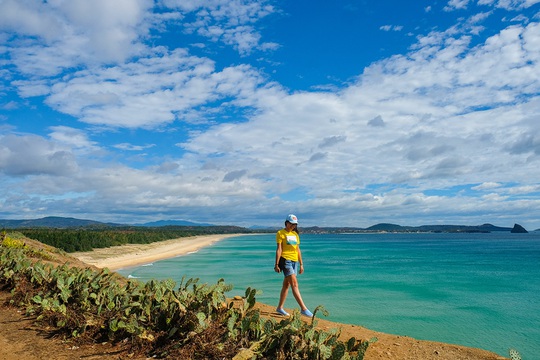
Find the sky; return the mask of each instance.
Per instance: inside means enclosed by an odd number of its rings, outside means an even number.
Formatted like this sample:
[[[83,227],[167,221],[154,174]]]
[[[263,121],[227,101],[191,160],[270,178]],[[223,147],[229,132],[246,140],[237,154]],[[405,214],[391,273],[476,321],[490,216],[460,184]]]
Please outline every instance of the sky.
[[[134,224],[160,220],[180,220],[237,226],[281,226],[288,212],[298,215],[300,226],[342,226],[365,227],[384,222],[405,225],[448,224],[513,226],[516,222],[529,230],[540,229],[540,0],[376,0],[306,0],[284,1],[260,0],[0,0],[0,219],[32,219],[48,216],[63,216],[109,222]]]

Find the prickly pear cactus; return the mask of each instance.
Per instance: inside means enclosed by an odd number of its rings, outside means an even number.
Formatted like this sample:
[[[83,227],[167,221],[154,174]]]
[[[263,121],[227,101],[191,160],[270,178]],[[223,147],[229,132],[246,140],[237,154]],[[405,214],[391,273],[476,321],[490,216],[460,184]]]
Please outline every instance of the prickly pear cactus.
[[[513,349],[509,349],[509,354],[511,359],[514,360],[520,360],[522,359],[521,356],[517,350]]]

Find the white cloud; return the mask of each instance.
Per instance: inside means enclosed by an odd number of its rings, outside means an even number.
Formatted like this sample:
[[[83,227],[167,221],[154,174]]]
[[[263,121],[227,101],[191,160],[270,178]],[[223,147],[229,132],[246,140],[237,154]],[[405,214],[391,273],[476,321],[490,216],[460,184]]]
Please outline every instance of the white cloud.
[[[403,26],[395,25],[385,25],[380,27],[380,30],[387,31],[394,31],[398,32],[403,30]]]
[[[13,110],[18,108],[20,106],[14,101],[9,101],[1,106],[2,109],[7,110]]]
[[[507,10],[518,10],[530,7],[540,2],[540,0],[477,0],[478,5],[488,6],[492,6],[496,8],[501,8]],[[462,10],[467,8],[469,4],[474,1],[468,0],[450,0],[444,8],[445,11]]]
[[[51,86],[46,102],[52,107],[64,113],[77,117],[82,121],[91,124],[131,128],[141,127],[152,128],[178,120],[185,120],[185,116],[193,116],[192,109],[211,101],[233,96],[237,98],[240,106],[249,106],[251,103],[240,104],[254,91],[262,80],[255,70],[247,66],[228,67],[219,72],[215,72],[213,62],[207,59],[194,57],[181,50],[177,50],[171,53],[158,53],[152,58],[142,58],[135,62],[111,67],[78,72],[70,79],[66,79]],[[18,82],[22,93],[33,86],[33,82]]]
[[[478,191],[494,189],[500,188],[502,185],[502,184],[495,182],[487,182],[480,184],[481,185],[471,187],[472,190],[478,190]]]
[[[89,151],[98,149],[96,142],[90,141],[88,138],[86,133],[81,130],[64,126],[54,126],[50,128],[52,131],[49,135],[51,139],[58,143],[64,144],[71,147],[75,149],[80,149],[85,151]]]
[[[78,170],[78,165],[75,156],[68,147],[63,147],[37,136],[31,135],[20,136],[10,135],[0,137],[0,171],[5,175],[12,176],[16,176],[36,175],[43,174],[55,176],[66,176],[71,175]]]
[[[521,186],[515,187],[508,189],[508,194],[513,194],[511,195],[519,194],[517,195],[526,194],[536,193],[540,192],[540,185],[527,185],[525,186]]]
[[[0,29],[15,31],[23,35],[36,36],[41,36],[46,42],[51,42],[57,39],[62,33],[62,23],[60,19],[52,13],[48,11],[49,8],[47,4],[40,1],[23,0],[19,1],[15,0],[5,0],[0,5]]]
[[[151,148],[155,146],[155,144],[143,145],[135,145],[127,143],[122,143],[114,145],[114,147],[121,150],[132,151],[140,151]]]
[[[444,9],[445,11],[449,11],[462,9],[466,9],[468,5],[471,0],[450,0],[447,5]]]
[[[11,51],[15,63],[21,72],[34,75],[53,76],[68,68],[96,63],[106,63],[114,61],[122,61],[140,52],[143,48],[137,45],[141,36],[145,36],[148,30],[148,24],[145,15],[153,3],[149,0],[121,0],[112,2],[104,0],[98,0],[91,3],[83,0],[64,1],[60,0],[46,2],[31,0],[19,1],[7,0],[0,3],[0,23],[3,29],[15,31],[17,35],[8,45],[16,45]]]
[[[83,35],[91,50],[92,58],[102,59],[106,61],[123,61],[138,48],[133,46],[138,41],[140,36],[146,35],[149,26],[145,22],[145,16],[147,12],[153,5],[152,0],[117,0],[113,1],[103,0],[95,0],[90,3],[84,0],[63,1],[51,2],[67,19],[70,25],[74,27],[74,33]]]
[[[244,26],[240,27],[237,27],[233,29],[229,29],[224,32],[223,37],[224,43],[235,46],[241,54],[249,54],[253,48],[257,47],[259,43],[261,38],[260,34],[254,31],[253,27],[249,26]]]
[[[501,8],[507,10],[519,10],[524,8],[528,8],[540,2],[540,0],[496,0],[498,1],[492,0],[479,0],[479,4],[484,4],[493,5],[498,8]]]
[[[248,55],[254,50],[270,50],[279,47],[274,43],[267,43],[261,42],[261,34],[252,26],[261,19],[277,11],[268,1],[262,0],[249,1],[241,0],[191,1],[189,2],[178,0],[161,0],[160,3],[167,8],[177,10],[184,14],[193,14],[195,19],[184,21],[183,25],[188,33],[196,33],[209,39],[214,42],[222,42],[233,47],[242,55]]]

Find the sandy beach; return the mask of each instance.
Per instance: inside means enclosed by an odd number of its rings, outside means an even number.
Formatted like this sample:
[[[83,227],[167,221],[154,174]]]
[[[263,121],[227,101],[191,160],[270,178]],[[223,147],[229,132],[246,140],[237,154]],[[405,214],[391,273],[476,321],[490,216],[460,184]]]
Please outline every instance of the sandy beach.
[[[88,264],[101,268],[108,268],[111,270],[117,270],[123,268],[147,264],[161,260],[187,254],[193,252],[227,238],[239,236],[244,234],[222,234],[218,235],[209,235],[186,237],[147,244],[131,244],[106,248],[97,249],[87,252],[78,252],[69,254]]]

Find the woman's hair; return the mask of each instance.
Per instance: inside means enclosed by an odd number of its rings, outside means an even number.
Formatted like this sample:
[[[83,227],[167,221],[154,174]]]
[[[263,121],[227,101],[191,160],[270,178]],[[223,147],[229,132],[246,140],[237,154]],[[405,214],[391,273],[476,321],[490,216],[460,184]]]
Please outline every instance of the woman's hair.
[[[292,230],[295,232],[298,234],[299,234],[298,225],[296,224],[292,224],[297,226]],[[289,224],[290,222],[286,220],[285,223],[285,228],[288,222]]]

